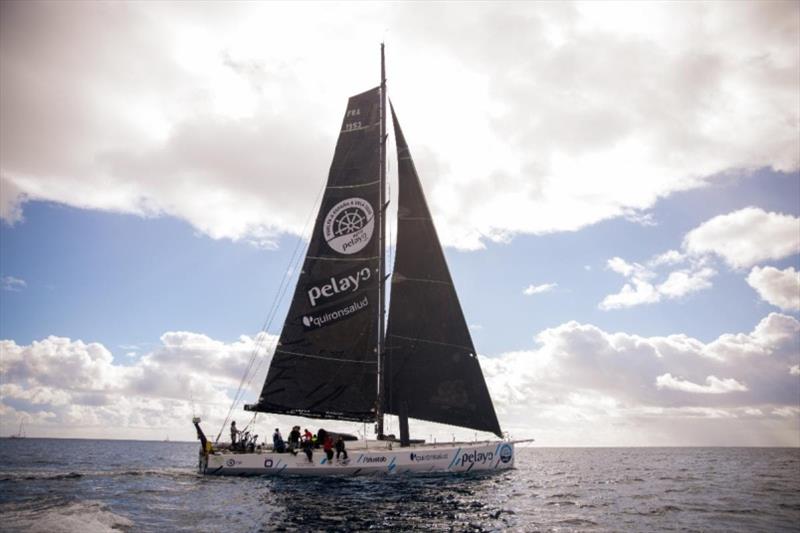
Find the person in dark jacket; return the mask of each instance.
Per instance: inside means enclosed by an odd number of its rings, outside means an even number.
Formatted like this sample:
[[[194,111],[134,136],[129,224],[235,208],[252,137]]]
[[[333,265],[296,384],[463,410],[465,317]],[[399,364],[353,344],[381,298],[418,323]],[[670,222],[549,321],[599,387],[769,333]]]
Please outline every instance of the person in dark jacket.
[[[336,454],[336,459],[339,460],[340,454],[343,454],[343,460],[347,460],[348,457],[347,452],[345,449],[345,443],[342,436],[339,435],[335,444]]]
[[[309,462],[313,462],[313,444],[312,440],[308,439],[303,442],[303,450],[307,457]]]
[[[288,440],[289,446],[289,450],[293,455],[297,455],[297,450],[300,446],[300,430],[299,426],[294,426],[289,434],[289,438]]]
[[[277,453],[285,453],[285,444],[283,439],[278,428],[275,428],[275,432],[273,435],[273,450]]]

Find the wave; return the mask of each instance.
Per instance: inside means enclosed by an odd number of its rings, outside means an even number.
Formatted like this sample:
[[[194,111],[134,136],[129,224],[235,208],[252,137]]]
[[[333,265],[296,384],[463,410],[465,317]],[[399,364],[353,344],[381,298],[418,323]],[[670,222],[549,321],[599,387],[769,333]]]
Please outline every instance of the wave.
[[[664,505],[664,506],[649,510],[640,512],[637,514],[644,515],[652,515],[657,516],[664,515],[671,512],[679,512],[684,510],[679,507],[671,505]]]
[[[5,505],[0,512],[0,531],[25,531],[33,533],[69,533],[79,531],[85,533],[109,533],[132,530],[134,524],[130,519],[109,510],[107,505],[97,501],[86,500],[38,508],[22,505],[17,506]]]
[[[20,481],[47,480],[78,479],[83,477],[83,474],[76,472],[70,472],[66,473],[60,472],[56,473],[50,472],[7,472],[0,476],[0,481]]]
[[[74,480],[86,477],[127,477],[150,476],[173,478],[195,478],[199,476],[194,469],[177,468],[167,468],[163,469],[151,469],[133,470],[129,469],[117,470],[73,471],[68,472],[58,471],[31,471],[3,472],[0,476],[0,482],[7,481],[17,482],[22,481]]]

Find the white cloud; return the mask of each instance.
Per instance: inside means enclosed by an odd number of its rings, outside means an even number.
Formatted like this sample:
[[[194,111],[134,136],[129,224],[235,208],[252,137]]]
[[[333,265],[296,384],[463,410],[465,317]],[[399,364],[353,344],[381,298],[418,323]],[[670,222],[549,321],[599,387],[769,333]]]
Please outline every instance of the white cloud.
[[[713,375],[706,378],[706,385],[701,385],[674,377],[669,373],[656,377],[656,386],[660,389],[667,389],[692,393],[705,394],[720,394],[732,392],[739,392],[748,390],[746,386],[732,378],[726,379],[720,379]]]
[[[200,334],[184,332],[167,332],[161,338],[161,345],[134,362],[116,363],[112,355],[103,345],[53,336],[21,346],[10,340],[0,341],[0,372],[4,376],[0,391],[1,405],[12,420],[24,413],[28,421],[39,426],[39,435],[84,436],[103,434],[110,426],[115,428],[114,437],[163,438],[163,430],[170,429],[191,439],[192,431],[189,422],[194,410],[212,425],[221,423],[252,354],[258,346],[261,363],[270,359],[263,354],[274,345],[275,338],[263,334],[255,338],[243,336],[235,342],[225,343]],[[247,396],[254,397],[261,388],[267,365],[261,364],[255,378],[248,383]]]
[[[599,305],[600,309],[608,310],[659,302],[663,297],[674,299],[712,287],[711,280],[718,272],[708,265],[714,255],[721,257],[733,268],[744,268],[764,259],[781,259],[800,252],[800,218],[778,213],[768,213],[759,208],[750,207],[713,217],[687,233],[682,241],[685,254],[674,249],[657,255],[644,264],[630,263],[619,257],[608,260],[607,267],[631,280],[617,293],[606,296]],[[771,267],[754,267],[746,280],[763,299],[785,310],[800,310],[800,275],[791,267],[782,271]],[[666,265],[673,266],[688,262],[688,267],[671,271],[663,282],[656,284],[651,281],[658,276],[655,270]]]
[[[680,334],[663,337],[643,337],[627,333],[610,333],[591,325],[569,322],[537,334],[537,346],[532,350],[509,353],[493,358],[481,358],[481,363],[504,428],[510,428],[515,435],[536,436],[539,443],[581,445],[620,444],[661,445],[668,444],[699,445],[703,444],[800,445],[800,417],[797,413],[778,421],[785,409],[795,409],[797,400],[797,378],[785,370],[800,359],[800,323],[795,318],[774,313],[763,319],[751,332],[724,335],[709,343]]]
[[[633,285],[626,283],[619,292],[605,297],[599,305],[599,309],[610,310],[624,308],[644,304],[655,303],[660,301],[661,297],[653,285],[640,279],[632,279]]]
[[[703,266],[702,262],[696,262],[689,268],[674,271],[670,273],[665,281],[656,285],[650,281],[657,276],[655,272],[638,263],[629,263],[620,257],[615,257],[607,261],[607,268],[630,279],[631,283],[625,283],[621,290],[617,293],[606,296],[600,303],[598,307],[603,310],[610,310],[660,302],[663,296],[670,299],[680,298],[688,294],[712,287],[710,280],[717,274],[713,268]],[[672,250],[649,261],[648,265],[674,264],[686,258],[680,254]]]
[[[23,201],[50,200],[88,209],[179,217],[213,238],[247,239],[270,245],[283,232],[298,234],[327,171],[345,98],[375,84],[376,43],[388,28],[392,36],[388,52],[389,86],[411,143],[443,243],[467,249],[481,248],[487,240],[503,242],[515,234],[572,231],[608,218],[625,217],[649,223],[648,207],[674,192],[699,187],[721,172],[768,167],[784,172],[798,169],[798,22],[794,3],[604,5],[603,9],[591,4],[350,4],[328,8],[283,4],[204,5],[190,9],[183,4],[49,4],[4,2],[0,19],[1,116],[0,215],[7,222],[20,220]],[[448,20],[447,28],[431,33],[419,20]],[[360,26],[344,40],[339,29],[357,18]]]
[[[683,270],[671,272],[666,281],[658,286],[658,292],[670,298],[678,298],[690,293],[710,288],[712,286],[710,279],[716,275],[716,271],[708,266],[695,271],[689,270]]]
[[[637,263],[631,264],[619,257],[615,257],[607,261],[607,268],[624,276],[628,277],[634,274],[641,278],[648,278],[652,277],[652,273],[648,271],[641,265]]]
[[[674,265],[683,262],[686,258],[684,254],[676,250],[668,250],[668,251],[658,255],[649,261],[648,262],[648,266],[653,267],[664,265]]]
[[[686,444],[713,444],[724,438],[728,444],[797,445],[799,416],[796,410],[797,374],[786,369],[798,367],[800,322],[792,317],[775,313],[764,318],[751,332],[724,335],[709,344],[682,334],[650,338],[626,333],[609,333],[595,326],[570,322],[539,332],[534,349],[479,358],[503,428],[517,437],[535,436],[541,444]],[[53,337],[22,346],[12,341],[0,341],[0,374],[0,417],[5,428],[14,427],[20,418],[25,419],[29,434],[40,436],[108,436],[108,427],[114,427],[114,437],[162,439],[167,431],[174,438],[194,439],[189,421],[193,413],[203,417],[208,434],[216,431],[227,412],[233,394],[259,340],[244,336],[229,344],[192,332],[169,332],[162,335],[160,345],[137,361],[117,363],[101,344]],[[413,431],[422,436],[470,438],[473,432],[415,422]],[[256,397],[267,369],[263,363],[248,389],[248,398]],[[265,415],[260,419],[267,427],[288,426],[293,419]],[[701,431],[697,424],[714,424],[714,431]],[[260,344],[271,346],[275,337],[263,337]],[[347,429],[360,432],[360,423]]]
[[[769,266],[761,268],[756,266],[751,271],[747,277],[748,284],[756,290],[761,298],[771,304],[786,310],[800,311],[800,273],[792,267],[781,270]]]
[[[800,253],[800,218],[781,213],[767,212],[757,207],[749,207],[712,218],[691,231],[685,236],[683,244],[685,249],[691,253],[700,254],[713,253],[723,258],[731,267],[739,269],[748,267],[766,260],[776,260]]]
[[[0,280],[0,286],[3,290],[8,291],[17,292],[27,287],[27,284],[25,280],[11,276],[3,276]]]
[[[523,294],[529,296],[542,293],[551,291],[557,287],[557,283],[545,283],[547,284],[535,285],[531,284],[523,290]]]

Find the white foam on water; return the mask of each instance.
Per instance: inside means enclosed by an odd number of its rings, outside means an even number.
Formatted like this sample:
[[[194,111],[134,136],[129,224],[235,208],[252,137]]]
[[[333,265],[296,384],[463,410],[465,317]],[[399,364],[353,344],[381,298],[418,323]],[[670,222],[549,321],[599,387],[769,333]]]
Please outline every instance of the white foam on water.
[[[3,530],[14,531],[22,531],[34,533],[71,533],[75,532],[90,533],[111,533],[130,530],[135,525],[130,519],[109,511],[107,505],[96,501],[82,501],[67,504],[63,506],[44,509],[32,510],[7,511],[0,516]]]

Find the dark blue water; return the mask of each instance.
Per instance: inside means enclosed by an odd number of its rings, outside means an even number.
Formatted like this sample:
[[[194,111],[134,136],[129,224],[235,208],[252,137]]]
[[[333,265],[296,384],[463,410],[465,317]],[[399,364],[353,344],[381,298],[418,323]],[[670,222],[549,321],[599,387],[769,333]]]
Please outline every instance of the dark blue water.
[[[715,448],[683,448],[577,449],[537,448],[518,450],[517,469],[488,475],[322,479],[292,478],[203,478],[194,472],[197,444],[185,443],[30,439],[20,440],[0,439],[3,461],[0,470],[0,531],[87,532],[114,531],[170,531],[237,532],[284,530],[349,530],[520,531],[797,531],[800,523],[800,449]]]

